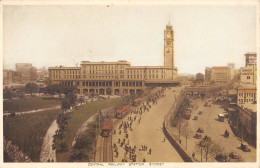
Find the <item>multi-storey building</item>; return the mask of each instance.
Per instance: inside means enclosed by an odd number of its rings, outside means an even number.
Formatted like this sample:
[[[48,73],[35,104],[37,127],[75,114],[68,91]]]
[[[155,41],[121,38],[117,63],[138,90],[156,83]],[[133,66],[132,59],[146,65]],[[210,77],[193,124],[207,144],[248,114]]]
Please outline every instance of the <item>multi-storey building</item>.
[[[164,66],[131,66],[130,62],[125,61],[111,62],[98,62],[82,61],[79,67],[49,67],[49,77],[52,83],[56,84],[69,85],[75,85],[78,89],[78,93],[89,94],[113,94],[117,95],[126,94],[141,94],[148,87],[158,85],[178,85],[177,76],[177,68],[174,67],[174,33],[172,27],[169,22],[166,27],[164,34]]]
[[[27,63],[16,63],[16,72],[19,72],[21,75],[21,79],[23,83],[30,82],[28,81],[36,80],[37,78],[37,70],[36,68],[31,65],[33,64]]]
[[[256,84],[257,80],[257,66],[253,65],[251,66],[249,66],[241,68],[240,75],[240,82],[243,83],[252,84]]]
[[[225,85],[230,83],[231,79],[231,72],[230,68],[226,67],[212,67],[211,70],[211,75],[210,80],[216,84],[217,85]]]
[[[3,80],[4,84],[20,83],[21,83],[21,73],[19,72],[14,71],[10,70],[3,70]]]
[[[257,101],[257,88],[255,84],[241,84],[237,89],[237,104],[251,103],[253,103]]]

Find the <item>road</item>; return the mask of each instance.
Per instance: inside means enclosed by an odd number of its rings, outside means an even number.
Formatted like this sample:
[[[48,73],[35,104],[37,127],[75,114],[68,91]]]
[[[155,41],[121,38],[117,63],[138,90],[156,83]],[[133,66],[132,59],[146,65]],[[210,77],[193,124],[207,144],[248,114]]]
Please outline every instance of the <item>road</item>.
[[[186,151],[190,156],[194,151],[196,161],[201,161],[201,157],[200,150],[196,149],[196,145],[200,142],[201,139],[197,139],[193,137],[196,133],[196,130],[200,127],[204,129],[204,133],[202,133],[202,138],[206,135],[210,136],[213,142],[218,144],[223,151],[222,153],[227,153],[234,152],[238,154],[242,157],[242,161],[251,162],[256,162],[256,149],[250,146],[251,152],[244,152],[239,148],[241,143],[239,139],[234,135],[228,123],[227,118],[222,122],[218,121],[218,113],[225,113],[224,109],[220,105],[212,103],[210,107],[204,107],[205,102],[200,99],[195,99],[194,104],[195,108],[192,111],[191,120],[184,120],[183,125],[189,126],[190,134],[187,142],[188,146]],[[186,141],[183,133],[181,137],[182,142],[181,145],[184,150],[186,147]],[[174,132],[174,136],[178,138],[178,131],[176,128],[172,128],[170,132]],[[228,138],[225,138],[223,135],[226,129],[227,129],[230,134]],[[216,161],[213,155],[208,161]],[[198,116],[198,120],[192,120],[194,116]],[[198,111],[202,111],[202,115],[198,115]],[[202,158],[202,161],[205,162],[205,158]],[[246,144],[248,143],[242,142]]]
[[[166,88],[165,92],[166,96],[158,99],[157,104],[152,105],[150,110],[141,114],[143,115],[137,114],[129,114],[132,118],[136,116],[137,120],[141,117],[140,125],[138,122],[134,122],[132,127],[133,131],[128,131],[129,136],[126,140],[130,146],[136,146],[136,162],[144,162],[144,158],[146,162],[184,162],[179,155],[168,141],[163,142],[164,138],[164,135],[162,131],[162,124],[170,109],[173,104],[174,99],[174,95],[178,94],[181,90],[180,88],[175,92]],[[114,158],[113,162],[121,162],[124,157],[129,163],[130,161],[129,156],[124,156],[124,149],[121,147],[118,148],[119,156]],[[113,143],[111,144],[117,143],[118,138],[124,139],[125,134],[123,133],[119,135],[118,132],[118,127],[116,127],[117,133],[113,135]],[[140,151],[141,145],[147,145],[147,151]],[[122,120],[127,122],[128,116]],[[147,154],[151,147],[151,154]]]

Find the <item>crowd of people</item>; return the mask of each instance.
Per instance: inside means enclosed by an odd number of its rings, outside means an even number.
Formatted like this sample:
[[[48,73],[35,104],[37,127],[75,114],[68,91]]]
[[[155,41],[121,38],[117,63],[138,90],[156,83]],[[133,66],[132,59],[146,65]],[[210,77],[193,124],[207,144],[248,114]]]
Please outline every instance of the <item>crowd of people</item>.
[[[137,149],[136,145],[130,145],[129,138],[129,136],[133,130],[134,127],[137,126],[141,124],[141,121],[143,113],[148,112],[149,112],[152,107],[152,105],[156,105],[158,99],[165,96],[165,88],[162,88],[145,99],[136,107],[134,107],[128,110],[122,120],[118,126],[113,132],[114,135],[117,135],[117,141],[113,143],[113,149],[114,157],[119,158],[120,158],[122,162],[136,162],[137,160]],[[152,149],[144,144],[139,147],[141,148],[138,148],[139,152],[145,152],[149,155],[153,154],[152,153]],[[146,162],[146,158],[142,157],[144,158],[139,158],[139,162],[140,161]],[[135,126],[134,125],[136,122]]]

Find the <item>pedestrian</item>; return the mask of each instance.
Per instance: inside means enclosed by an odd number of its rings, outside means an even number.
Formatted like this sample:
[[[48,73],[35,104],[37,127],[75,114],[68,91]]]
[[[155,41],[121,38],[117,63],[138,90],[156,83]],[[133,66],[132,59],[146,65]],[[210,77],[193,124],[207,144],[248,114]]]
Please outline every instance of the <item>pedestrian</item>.
[[[195,153],[193,151],[192,155],[193,159],[195,157]]]
[[[143,158],[143,162],[146,162],[146,160],[147,159]]]

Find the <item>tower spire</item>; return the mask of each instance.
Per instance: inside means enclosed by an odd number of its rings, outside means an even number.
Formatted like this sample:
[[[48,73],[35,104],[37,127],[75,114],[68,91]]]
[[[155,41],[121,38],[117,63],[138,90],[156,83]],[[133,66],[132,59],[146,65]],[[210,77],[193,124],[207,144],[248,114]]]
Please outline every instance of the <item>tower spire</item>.
[[[171,16],[169,11],[169,20],[167,26],[170,27],[172,26],[170,20],[170,18]]]

